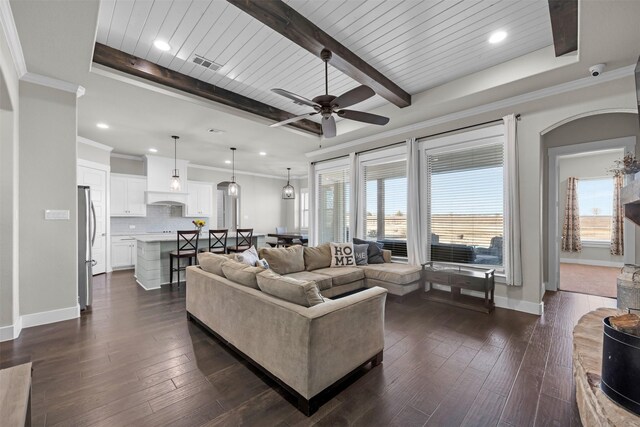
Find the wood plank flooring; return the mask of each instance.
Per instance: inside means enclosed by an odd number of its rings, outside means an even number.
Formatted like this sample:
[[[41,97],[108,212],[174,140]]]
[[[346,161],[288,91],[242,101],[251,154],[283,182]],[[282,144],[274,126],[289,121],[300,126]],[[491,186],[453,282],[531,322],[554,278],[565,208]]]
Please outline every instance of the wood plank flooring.
[[[33,360],[33,425],[38,426],[165,426],[226,426],[245,425],[268,426],[459,426],[580,426],[571,368],[571,332],[579,316],[600,306],[615,306],[615,300],[580,294],[559,292],[545,295],[545,314],[541,317],[500,309],[489,315],[422,300],[420,292],[401,302],[387,300],[385,357],[382,366],[364,369],[310,419],[297,411],[280,388],[186,318],[184,286],[145,292],[136,284],[130,271],[96,276],[93,308],[79,319],[25,329],[17,340],[0,343],[0,364]]]

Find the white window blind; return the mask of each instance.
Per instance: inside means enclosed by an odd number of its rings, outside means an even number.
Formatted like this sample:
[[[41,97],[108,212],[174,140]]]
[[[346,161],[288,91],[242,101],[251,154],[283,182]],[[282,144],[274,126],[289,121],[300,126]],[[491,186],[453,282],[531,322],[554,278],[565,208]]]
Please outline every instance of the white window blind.
[[[317,192],[316,196],[317,204],[317,240],[318,244],[329,242],[345,242],[350,241],[351,237],[349,231],[349,199],[350,195],[349,174],[349,170],[348,166],[337,168],[333,168],[325,170],[320,169],[316,171],[316,184]]]
[[[309,190],[306,188],[300,190],[300,228],[306,230],[309,226]]]
[[[613,209],[613,180],[610,176],[605,178],[579,178],[577,189],[580,220],[580,233],[582,241],[605,242],[611,242],[611,229]]]
[[[429,253],[432,261],[501,266],[503,262],[503,236],[504,230],[503,211],[503,170],[504,148],[503,143],[479,146],[468,146],[448,151],[444,148],[426,152],[426,187],[428,202]]]
[[[391,249],[393,256],[402,257],[407,257],[407,178],[406,159],[382,160],[363,163],[361,169],[364,183],[363,190],[364,211],[363,226],[365,239],[383,242],[385,249]]]

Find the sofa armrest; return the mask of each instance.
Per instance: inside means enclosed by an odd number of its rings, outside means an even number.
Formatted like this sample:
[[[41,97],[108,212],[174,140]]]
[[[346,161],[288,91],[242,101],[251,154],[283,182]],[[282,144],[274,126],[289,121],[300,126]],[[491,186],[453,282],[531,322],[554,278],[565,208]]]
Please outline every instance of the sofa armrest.
[[[391,261],[392,251],[390,250],[384,249],[382,250],[384,262],[386,263],[390,263]]]

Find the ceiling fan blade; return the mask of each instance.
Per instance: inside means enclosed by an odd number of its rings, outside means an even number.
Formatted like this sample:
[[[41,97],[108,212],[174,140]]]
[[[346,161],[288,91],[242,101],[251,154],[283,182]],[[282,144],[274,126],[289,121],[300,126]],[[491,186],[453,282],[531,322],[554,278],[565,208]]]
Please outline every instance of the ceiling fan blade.
[[[293,100],[296,104],[309,106],[314,107],[320,107],[320,105],[308,99],[283,89],[275,88],[270,90],[275,93]]]
[[[389,122],[389,118],[369,113],[352,110],[341,110],[337,112],[339,117],[362,122],[379,125],[385,125]]]
[[[316,112],[311,112],[313,113],[309,113],[302,115],[290,118],[270,125],[270,127],[277,127],[301,120],[307,117],[317,114]]]
[[[328,116],[330,117],[323,117],[322,120],[322,126],[323,136],[326,138],[331,138],[336,136],[336,125],[335,120],[333,116]]]
[[[365,85],[361,85],[341,95],[333,100],[330,105],[337,108],[343,108],[351,106],[361,102],[375,95],[375,92],[369,87]]]

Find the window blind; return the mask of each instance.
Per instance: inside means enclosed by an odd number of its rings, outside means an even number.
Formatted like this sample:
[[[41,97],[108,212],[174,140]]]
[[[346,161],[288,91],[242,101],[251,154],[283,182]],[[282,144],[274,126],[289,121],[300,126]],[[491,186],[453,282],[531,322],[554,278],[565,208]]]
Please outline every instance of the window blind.
[[[364,216],[363,221],[364,237],[369,240],[375,240],[384,244],[384,248],[391,250],[393,256],[402,257],[407,257],[407,249],[406,244],[407,234],[407,178],[406,159],[393,161],[365,163],[361,169],[364,183]]]
[[[426,186],[428,205],[429,253],[432,261],[501,266],[503,262],[503,234],[504,230],[503,211],[503,168],[504,148],[502,143],[489,145],[467,147],[449,151],[426,151]]]
[[[317,202],[317,238],[318,244],[329,242],[346,242],[351,240],[349,229],[349,199],[350,195],[349,174],[349,168],[345,166],[344,168],[327,170],[321,170],[316,172]]]

